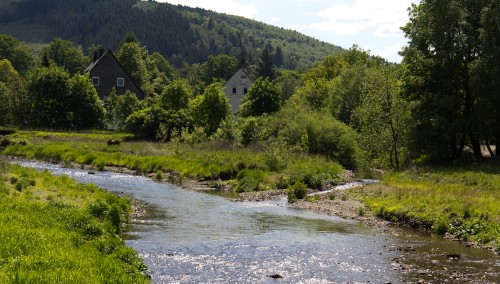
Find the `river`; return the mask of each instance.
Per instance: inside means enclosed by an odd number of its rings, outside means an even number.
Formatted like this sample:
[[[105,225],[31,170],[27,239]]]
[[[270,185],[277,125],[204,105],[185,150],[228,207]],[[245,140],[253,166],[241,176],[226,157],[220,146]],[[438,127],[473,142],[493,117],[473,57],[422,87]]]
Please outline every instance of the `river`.
[[[153,283],[418,283],[497,283],[500,278],[500,257],[491,252],[465,246],[459,243],[410,230],[401,230],[399,234],[390,234],[355,221],[317,214],[287,207],[286,200],[259,202],[235,202],[229,198],[180,188],[172,185],[155,182],[148,178],[108,172],[98,172],[92,175],[83,170],[62,167],[58,165],[36,162],[14,161],[24,166],[42,170],[47,169],[58,175],[68,175],[83,183],[92,183],[118,194],[130,196],[145,207],[145,214],[132,220],[125,236],[125,244],[136,249],[149,268]],[[271,278],[272,275],[282,277],[277,279]]]

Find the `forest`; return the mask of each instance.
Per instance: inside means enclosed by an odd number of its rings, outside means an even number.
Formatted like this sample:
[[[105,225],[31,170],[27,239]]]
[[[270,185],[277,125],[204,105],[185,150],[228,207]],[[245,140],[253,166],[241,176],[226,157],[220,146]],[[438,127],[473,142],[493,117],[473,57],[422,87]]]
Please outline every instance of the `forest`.
[[[111,49],[117,49],[126,33],[131,32],[152,52],[158,52],[167,58],[175,67],[182,67],[184,63],[188,64],[204,62],[211,54],[226,54],[238,57],[241,52],[246,52],[251,63],[255,64],[263,46],[270,42],[276,49],[276,66],[289,69],[304,68],[334,52],[343,50],[342,48],[317,40],[294,31],[282,29],[248,19],[197,9],[152,1],[124,0],[108,0],[104,1],[82,0],[61,1],[57,0],[24,0],[20,1],[0,0],[0,33],[8,33],[25,42],[36,44],[50,42],[52,38],[59,38],[71,41],[86,50],[96,44]]]

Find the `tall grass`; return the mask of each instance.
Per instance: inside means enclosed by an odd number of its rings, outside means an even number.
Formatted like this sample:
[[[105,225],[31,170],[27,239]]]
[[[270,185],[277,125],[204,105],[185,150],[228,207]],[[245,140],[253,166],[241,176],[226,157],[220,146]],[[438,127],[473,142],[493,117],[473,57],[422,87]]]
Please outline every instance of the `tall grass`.
[[[497,167],[481,167],[474,169],[460,169],[438,170],[421,174],[407,172],[403,173],[395,173],[385,177],[382,184],[368,187],[358,192],[371,210],[378,216],[394,221],[404,222],[417,227],[422,227],[440,234],[449,234],[457,238],[474,241],[486,246],[490,246],[500,251],[500,172]]]
[[[123,142],[117,146],[107,146],[104,138],[87,135],[75,134],[53,135],[49,133],[40,134],[20,133],[15,139],[25,139],[27,143],[13,145],[4,150],[3,155],[23,157],[29,159],[34,159],[94,166],[101,169],[107,166],[125,167],[140,173],[174,172],[185,178],[204,180],[233,180],[234,189],[238,191],[245,191],[258,190],[282,187],[278,180],[288,179],[288,183],[293,183],[301,181],[314,188],[320,188],[327,183],[336,183],[343,169],[339,164],[320,157],[316,157],[287,150],[285,146],[277,145],[263,149],[258,148],[238,147],[215,141],[194,145],[178,143],[157,143],[130,141]],[[243,170],[246,178],[237,178]],[[49,136],[50,140],[42,138]],[[248,185],[239,184],[244,182]]]
[[[125,246],[119,235],[131,209],[129,200],[115,196],[92,185],[82,185],[67,177],[55,177],[47,171],[41,172],[1,163],[0,184],[0,283],[148,283],[148,277],[142,273],[146,268],[134,250]],[[24,181],[28,181],[22,186],[15,186]]]

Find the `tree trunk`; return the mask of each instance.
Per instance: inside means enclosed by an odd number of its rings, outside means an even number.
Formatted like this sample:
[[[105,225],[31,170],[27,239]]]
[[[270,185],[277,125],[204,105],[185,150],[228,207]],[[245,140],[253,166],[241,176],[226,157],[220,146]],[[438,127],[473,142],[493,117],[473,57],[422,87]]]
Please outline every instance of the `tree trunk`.
[[[491,158],[494,158],[495,156],[495,154],[491,148],[489,142],[487,142],[486,145],[487,148]]]
[[[472,145],[474,156],[477,162],[480,162],[482,159],[483,158],[482,154],[479,140],[475,135],[471,134],[470,137],[472,144]]]

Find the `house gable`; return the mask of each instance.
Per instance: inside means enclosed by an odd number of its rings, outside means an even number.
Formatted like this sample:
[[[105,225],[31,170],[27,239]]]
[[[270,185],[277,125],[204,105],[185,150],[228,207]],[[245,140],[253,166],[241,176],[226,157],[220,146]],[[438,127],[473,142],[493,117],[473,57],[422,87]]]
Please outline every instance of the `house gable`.
[[[91,79],[101,99],[106,100],[113,88],[115,88],[117,95],[123,95],[128,90],[136,94],[139,99],[144,99],[144,94],[138,85],[127,73],[110,50],[105,52],[96,60],[90,65],[89,65],[85,71]]]
[[[240,108],[241,102],[246,95],[253,84],[254,81],[244,69],[240,68],[235,73],[227,82],[225,85],[225,93],[229,100],[231,107],[231,113],[239,112]]]

